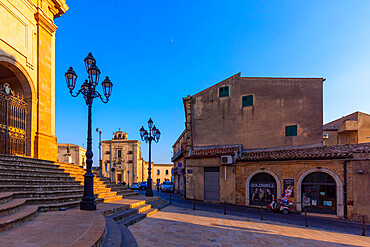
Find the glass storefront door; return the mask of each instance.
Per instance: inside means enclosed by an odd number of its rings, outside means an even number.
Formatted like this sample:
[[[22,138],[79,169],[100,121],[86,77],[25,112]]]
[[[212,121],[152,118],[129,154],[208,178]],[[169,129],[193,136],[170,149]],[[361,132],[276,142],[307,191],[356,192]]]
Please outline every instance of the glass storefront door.
[[[329,214],[336,214],[336,185],[334,180],[329,174],[321,172],[316,172],[310,174],[305,177],[302,183],[302,208],[307,208],[307,212],[313,212]]]

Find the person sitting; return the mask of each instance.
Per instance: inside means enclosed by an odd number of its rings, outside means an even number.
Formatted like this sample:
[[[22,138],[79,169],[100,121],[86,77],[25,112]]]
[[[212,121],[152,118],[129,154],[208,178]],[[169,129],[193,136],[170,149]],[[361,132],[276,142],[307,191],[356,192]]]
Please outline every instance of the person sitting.
[[[276,209],[278,209],[285,204],[288,203],[288,200],[285,194],[286,193],[283,193],[281,199],[276,205]]]

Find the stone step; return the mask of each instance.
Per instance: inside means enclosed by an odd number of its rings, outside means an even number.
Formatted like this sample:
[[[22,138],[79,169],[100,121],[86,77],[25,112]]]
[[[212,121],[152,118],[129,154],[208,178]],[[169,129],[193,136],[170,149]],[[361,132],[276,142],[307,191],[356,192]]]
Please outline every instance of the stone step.
[[[0,193],[0,204],[6,203],[7,202],[13,199],[13,193],[7,192],[4,192]]]
[[[116,213],[127,210],[131,208],[136,208],[152,202],[157,201],[161,199],[159,196],[147,197],[143,196],[139,197],[140,196],[135,196],[130,198],[128,198],[136,201],[129,204],[125,204],[123,201],[122,204],[117,204],[120,206],[116,207],[107,207],[99,210],[100,213],[105,216],[110,216]]]
[[[132,216],[137,214],[142,213],[151,209],[151,205],[149,204],[145,204],[138,207],[129,209],[128,209],[112,215],[108,217],[111,218],[115,221],[119,223],[119,222],[128,218]]]
[[[121,221],[121,222],[130,218],[130,222],[137,221],[146,217],[140,215],[150,211],[154,207],[159,205],[165,202],[165,200],[161,200],[160,197],[153,197],[146,200],[142,200],[128,205],[124,205],[118,208],[114,208],[114,212],[118,212],[111,215],[112,211],[112,209],[101,212],[104,215],[110,215],[106,217],[106,222],[107,234],[102,247],[106,247],[137,246],[135,239],[125,225],[118,224],[117,221]],[[148,204],[150,200],[151,204]],[[121,237],[124,236],[124,238]]]
[[[129,188],[122,186],[124,185],[119,184],[111,183],[113,184],[108,184],[104,183],[107,187],[112,188],[125,189],[129,189]]]
[[[50,175],[50,174],[57,175],[63,175],[67,174],[62,170],[56,169],[55,170],[49,169],[39,169],[23,168],[14,168],[16,167],[11,168],[2,166],[0,166],[0,173],[6,173],[11,172],[11,174],[31,174]]]
[[[41,197],[25,198],[23,198],[27,200],[26,205],[36,205],[53,204],[57,204],[75,201],[80,201],[83,195],[84,194],[79,194],[81,195],[73,195],[54,197]]]
[[[71,208],[79,207],[81,200],[74,200],[76,201],[71,201],[59,203],[47,204],[38,205],[38,211],[42,212],[51,211],[57,211],[61,209],[62,208],[68,209]]]
[[[37,164],[33,164],[17,162],[10,163],[5,161],[1,161],[0,159],[0,167],[8,168],[13,169],[11,168],[26,169],[33,169],[54,170],[61,170],[55,165],[49,165]]]
[[[17,162],[33,164],[53,165],[54,165],[54,162],[52,161],[38,159],[22,157],[21,156],[5,155],[0,155],[0,160],[2,161],[13,162]]]
[[[74,190],[54,191],[19,191],[13,192],[13,199],[22,198],[49,198],[54,197],[69,196],[82,195],[84,190],[82,189],[78,189],[80,190]]]
[[[83,186],[81,185],[68,185],[56,184],[54,185],[26,185],[28,186],[22,185],[0,185],[0,192],[29,191],[59,191],[78,190],[83,190]]]
[[[22,199],[14,199],[0,205],[0,216],[3,216],[11,214],[24,208],[26,204],[26,200]]]
[[[2,232],[10,229],[14,227],[15,225],[20,224],[26,221],[30,220],[35,217],[38,211],[38,206],[27,206],[22,209],[12,214],[0,217],[0,232]]]
[[[62,168],[79,169],[83,170],[85,169],[81,166],[79,166],[74,164],[64,163],[60,163],[56,162],[55,165]]]
[[[73,178],[72,178],[68,180],[48,180],[32,179],[34,180],[26,179],[19,179],[15,178],[9,179],[4,179],[0,177],[0,184],[5,185],[59,185],[63,186],[68,185],[81,185],[81,182],[79,181],[74,181]]]
[[[52,180],[68,180],[72,181],[75,179],[74,178],[65,173],[59,174],[52,174],[44,175],[46,174],[28,173],[23,173],[15,174],[11,172],[13,171],[8,171],[4,172],[0,172],[0,178],[3,179],[27,179],[25,178],[33,179]]]
[[[96,198],[104,198],[113,197],[117,195],[117,193],[115,192],[106,192],[104,193],[100,193],[95,195]]]
[[[137,192],[126,192],[124,193],[119,193],[116,195],[123,195],[124,197],[125,198],[135,196],[137,196],[141,194]]]
[[[84,169],[83,167],[79,165],[73,164],[62,162],[56,161],[58,162],[55,162],[53,163],[59,166],[73,167],[77,167],[83,169]]]
[[[79,177],[83,176],[86,172],[87,171],[76,171],[68,169],[60,169],[62,170],[66,173]]]
[[[147,207],[147,210],[137,214],[135,214],[119,222],[119,225],[127,227],[134,224],[147,217],[152,215],[170,204],[170,203],[165,200],[161,200],[161,201],[157,206],[153,207]]]
[[[94,188],[94,194],[103,193],[112,192],[110,188],[97,188],[95,185]]]
[[[118,200],[120,200],[124,197],[121,195],[115,195],[117,196],[113,196],[104,198],[96,198],[97,203],[105,203]]]

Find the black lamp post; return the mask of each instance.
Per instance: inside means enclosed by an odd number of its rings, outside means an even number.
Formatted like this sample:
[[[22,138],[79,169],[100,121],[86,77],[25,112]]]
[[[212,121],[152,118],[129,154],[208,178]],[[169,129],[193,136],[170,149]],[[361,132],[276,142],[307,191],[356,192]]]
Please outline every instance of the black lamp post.
[[[100,171],[100,175],[102,175],[102,167],[101,152],[101,145],[102,147],[101,140],[101,136],[102,132],[103,131],[99,130],[99,128],[96,128],[96,131],[99,135],[99,146],[98,144],[99,152],[99,163]]]
[[[107,103],[109,98],[111,94],[113,84],[107,76],[102,83],[103,90],[105,97],[105,101],[100,93],[95,90],[95,88],[99,81],[100,71],[96,65],[96,61],[90,52],[87,57],[84,59],[86,68],[88,75],[89,80],[85,80],[85,81],[82,85],[80,90],[75,94],[71,91],[75,88],[77,76],[72,67],[71,66],[65,74],[66,80],[70,93],[73,97],[77,97],[81,93],[85,100],[88,107],[88,125],[87,150],[86,154],[87,160],[86,159],[87,170],[84,176],[84,192],[80,206],[80,210],[96,210],[96,204],[95,197],[93,191],[93,181],[94,175],[92,172],[93,155],[92,148],[92,122],[91,111],[93,99],[99,97],[103,103]]]
[[[151,142],[154,140],[157,144],[160,138],[160,131],[154,126],[153,128],[153,122],[150,117],[148,122],[149,132],[142,127],[140,130],[140,134],[141,138],[144,142],[144,139],[146,143],[149,142],[149,161],[148,174],[147,187],[146,194],[144,195],[151,197],[153,196],[152,186],[151,171]]]

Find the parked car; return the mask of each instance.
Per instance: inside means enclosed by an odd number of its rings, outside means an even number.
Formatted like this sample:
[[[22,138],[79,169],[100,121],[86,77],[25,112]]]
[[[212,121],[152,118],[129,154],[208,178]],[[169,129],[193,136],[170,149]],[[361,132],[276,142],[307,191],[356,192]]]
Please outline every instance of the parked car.
[[[139,190],[140,189],[140,185],[137,183],[132,183],[131,188],[131,189],[135,190]]]
[[[147,181],[143,181],[145,182],[141,182],[140,185],[140,190],[146,190],[147,188]]]
[[[161,186],[161,191],[164,192],[173,192],[173,187],[171,181],[164,181]]]

